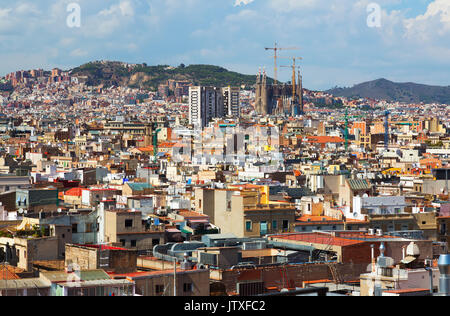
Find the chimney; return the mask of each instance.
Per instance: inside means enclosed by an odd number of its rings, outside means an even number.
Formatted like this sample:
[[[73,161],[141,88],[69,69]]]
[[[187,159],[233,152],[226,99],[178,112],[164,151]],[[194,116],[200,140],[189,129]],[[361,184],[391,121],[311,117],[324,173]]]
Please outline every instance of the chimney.
[[[440,256],[438,262],[439,272],[440,270],[439,289],[439,295],[444,296],[450,296],[450,254],[441,255]]]
[[[371,246],[371,259],[372,273],[375,273],[375,262],[374,247],[375,247],[373,243]]]
[[[184,260],[181,264],[181,269],[184,270],[191,270],[192,268],[192,264],[189,259],[189,255],[188,253],[184,253]]]

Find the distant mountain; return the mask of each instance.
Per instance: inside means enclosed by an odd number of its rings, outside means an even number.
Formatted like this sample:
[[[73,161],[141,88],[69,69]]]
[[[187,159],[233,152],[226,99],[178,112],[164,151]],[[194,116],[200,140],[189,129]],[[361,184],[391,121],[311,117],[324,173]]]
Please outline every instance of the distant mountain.
[[[189,81],[196,85],[229,86],[227,85],[238,86],[242,85],[249,86],[255,85],[256,79],[256,75],[246,75],[230,71],[221,67],[210,65],[194,65],[173,67],[165,65],[149,66],[145,64],[129,65],[119,62],[91,62],[71,70],[71,74],[77,76],[86,77],[87,84],[96,86],[99,85],[109,86],[116,85],[124,85],[132,87],[152,88],[156,89],[160,83],[167,83],[167,79],[184,80]]]
[[[432,86],[413,83],[397,83],[384,79],[380,79],[356,85],[350,88],[336,88],[326,91],[326,92],[335,96],[348,97],[346,98],[359,97],[398,102],[413,103],[433,103],[450,104],[450,86],[446,87],[440,86]]]

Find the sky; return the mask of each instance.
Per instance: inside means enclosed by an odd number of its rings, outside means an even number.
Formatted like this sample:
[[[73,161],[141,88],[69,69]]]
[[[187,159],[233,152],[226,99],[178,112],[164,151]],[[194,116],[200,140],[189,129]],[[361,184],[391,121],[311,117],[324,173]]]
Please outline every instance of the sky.
[[[12,71],[40,68],[49,69],[56,67],[67,69],[95,60],[110,60],[137,63],[178,65],[183,64],[213,64],[246,74],[255,74],[263,67],[273,77],[273,52],[264,49],[278,43],[278,47],[299,47],[299,50],[289,50],[278,52],[283,57],[303,57],[300,63],[306,88],[322,90],[337,86],[345,87],[382,77],[397,82],[412,82],[448,86],[450,82],[450,0],[77,0],[0,0],[0,77]],[[68,11],[68,4],[78,4],[80,9],[80,26],[76,27],[66,21],[77,11]],[[283,81],[290,80],[291,72],[288,68],[280,68],[278,78]],[[280,58],[279,65],[289,65],[291,61],[287,58]]]

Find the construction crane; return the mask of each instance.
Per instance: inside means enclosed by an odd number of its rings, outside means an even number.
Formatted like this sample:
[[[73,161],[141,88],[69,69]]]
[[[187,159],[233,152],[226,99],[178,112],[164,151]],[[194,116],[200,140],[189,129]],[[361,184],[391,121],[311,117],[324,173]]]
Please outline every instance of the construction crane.
[[[387,151],[389,146],[389,117],[390,113],[386,108],[384,115],[385,115],[384,128],[385,128],[384,139],[385,150]]]
[[[152,134],[153,134],[153,147],[154,159],[155,163],[157,161],[158,147],[158,133],[163,129],[159,128],[156,128],[157,127],[157,126],[155,123],[154,126],[155,129]]]
[[[280,66],[283,68],[291,68],[292,70],[292,90],[293,100],[295,100],[296,94],[296,70],[299,69],[300,71],[300,66],[296,66],[296,60],[303,60],[303,58],[301,57],[278,57],[281,58],[289,58],[293,60],[293,64],[290,66]]]
[[[298,91],[297,87],[296,76],[296,71],[298,68],[298,77],[299,83],[301,83],[300,70],[300,66],[296,66],[296,60],[301,60],[304,58],[300,57],[279,57],[282,58],[292,58],[293,62],[291,66],[280,66],[286,68],[291,68],[292,70],[292,77],[291,81],[292,87],[292,114],[295,115],[300,114],[296,111],[295,107],[300,105],[300,99],[299,94],[303,95],[302,94],[302,91]],[[302,107],[301,109],[298,111],[302,111]],[[302,87],[299,88],[302,89]]]
[[[349,121],[348,108],[346,108],[345,111],[345,128],[344,132],[345,144],[345,148],[346,152],[348,151],[348,147],[349,133],[348,129],[349,125]],[[352,116],[349,117],[355,118],[366,117],[363,115],[354,115]]]
[[[386,109],[384,113],[384,118],[385,116],[384,123],[384,140],[385,150],[388,150],[389,142],[389,117],[391,113],[390,111]],[[348,151],[348,143],[349,131],[348,133],[349,118],[355,118],[366,117],[363,115],[357,115],[349,116],[348,114],[348,110],[346,107],[345,114],[345,131],[344,129],[345,145],[346,151]]]
[[[266,46],[265,50],[273,50],[274,52],[274,84],[277,84],[278,80],[277,79],[277,61],[278,57],[277,52],[280,50],[297,50],[301,48],[295,47],[289,47],[281,48],[277,46],[277,42],[276,41],[274,47],[268,48]]]

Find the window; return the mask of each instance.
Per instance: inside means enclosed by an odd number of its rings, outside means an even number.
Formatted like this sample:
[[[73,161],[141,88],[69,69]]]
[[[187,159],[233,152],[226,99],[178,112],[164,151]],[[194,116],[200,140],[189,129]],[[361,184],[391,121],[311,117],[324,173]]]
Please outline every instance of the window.
[[[252,222],[250,221],[246,221],[246,231],[248,232],[252,231]]]
[[[192,292],[193,287],[192,284],[193,283],[184,283],[183,286],[183,291],[186,292]]]
[[[87,233],[91,233],[93,231],[92,226],[93,228],[93,224],[91,223],[86,223],[85,226],[85,232]]]
[[[272,229],[275,230],[277,229],[277,222],[278,221],[274,220],[272,222]]]
[[[283,220],[282,224],[283,226],[282,225],[283,230],[285,230],[289,229],[289,221],[287,220]]]
[[[131,247],[136,247],[137,241],[135,240],[131,240]]]
[[[158,295],[163,294],[164,292],[164,285],[156,285],[155,288],[155,294]]]
[[[124,239],[120,239],[120,242],[122,246],[125,246],[126,242],[126,240]]]
[[[199,207],[201,210],[202,206],[202,201],[203,200],[199,199]]]
[[[126,219],[125,222],[125,227],[132,227],[133,225],[133,220],[131,219]]]
[[[268,231],[267,226],[268,226],[266,221],[261,221],[260,224],[260,234],[263,235],[267,234],[267,229]]]
[[[154,246],[155,245],[159,245],[160,243],[160,239],[152,239],[152,245]]]
[[[72,225],[72,233],[77,233],[78,231],[78,225],[79,224],[75,223],[73,224]]]

